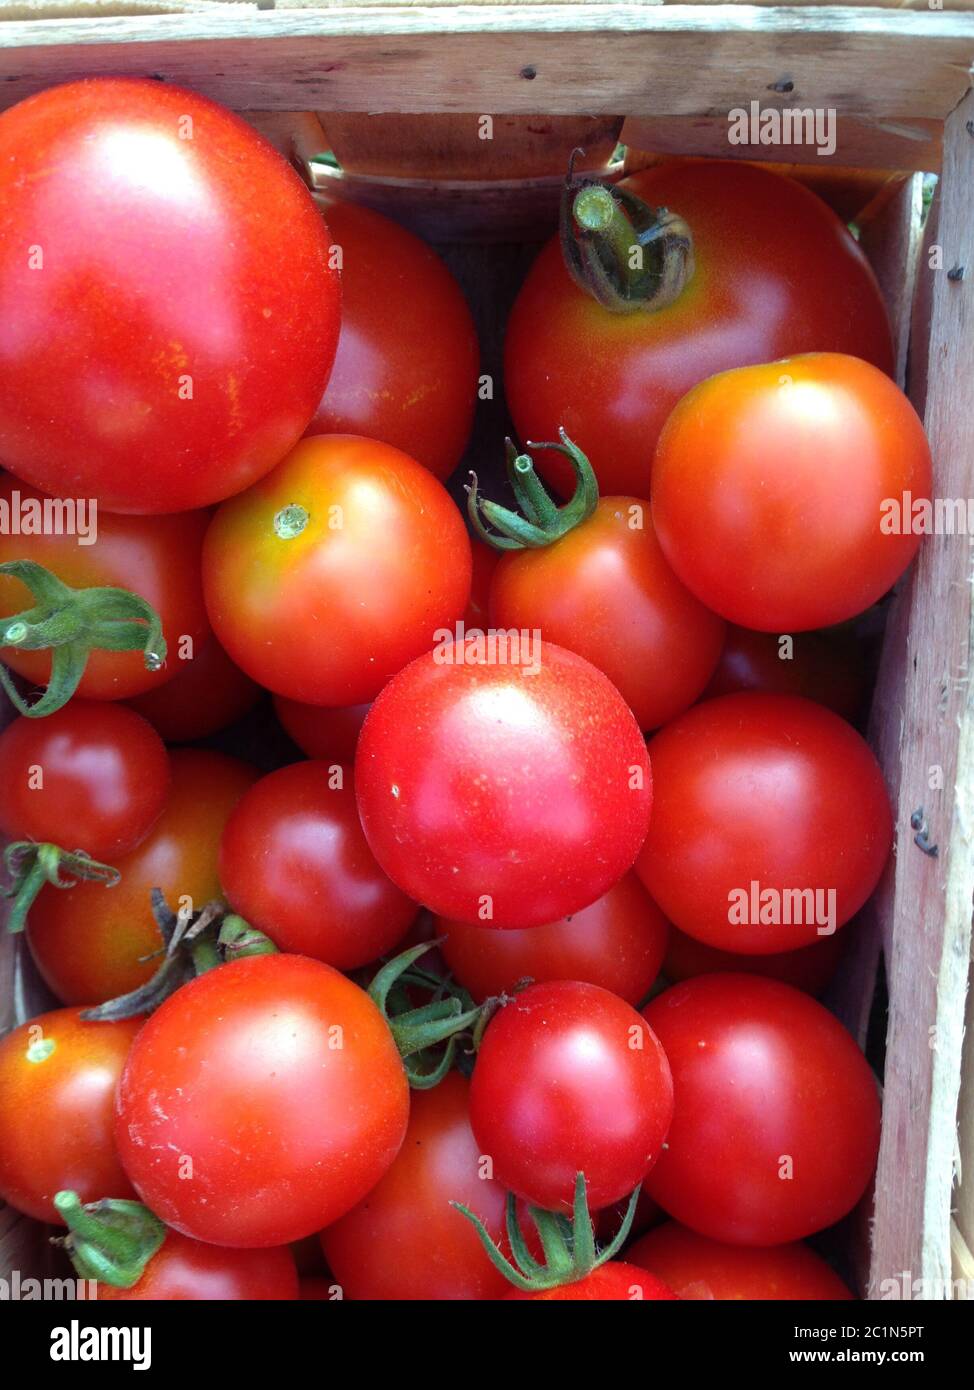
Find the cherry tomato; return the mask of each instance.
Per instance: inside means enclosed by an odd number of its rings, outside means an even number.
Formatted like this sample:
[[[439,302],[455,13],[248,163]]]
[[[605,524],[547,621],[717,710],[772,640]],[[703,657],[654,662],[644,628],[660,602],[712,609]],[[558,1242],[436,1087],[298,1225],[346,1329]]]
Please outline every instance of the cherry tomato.
[[[341,707],[324,707],[306,704],[275,694],[273,701],[275,712],[279,721],[292,740],[308,757],[331,762],[350,763],[354,761],[360,729],[370,708],[370,703]]]
[[[679,1297],[658,1279],[633,1264],[609,1261],[580,1280],[548,1290],[532,1293],[516,1290],[505,1296],[509,1300],[582,1301],[643,1301],[674,1301]]]
[[[892,844],[892,816],[882,773],[873,753],[855,730],[828,709],[798,697],[744,693],[703,702],[658,733],[649,744],[655,780],[655,811],[636,870],[665,915],[681,930],[710,946],[748,954],[771,954],[806,946],[837,930],[857,912],[877,885]]]
[[[170,784],[169,758],[159,736],[143,718],[123,706],[75,700],[70,705],[42,719],[18,718],[0,735],[0,783],[4,788],[4,801],[0,809],[0,830],[12,838],[51,842],[69,850],[81,846],[92,858],[109,862],[131,850],[145,838],[163,810]]]
[[[585,1173],[590,1209],[597,1210],[621,1199],[642,1181],[659,1156],[673,1113],[673,1087],[666,1056],[656,1037],[629,1004],[595,985],[557,980],[525,989],[495,1015],[484,1033],[474,1069],[470,1101],[471,1124],[482,1153],[491,1159],[493,1175],[506,1187],[536,1207],[570,1209],[577,1173]]]
[[[771,693],[801,695],[824,705],[851,722],[855,722],[863,710],[868,686],[867,664],[861,646],[845,634],[813,632],[780,635],[753,631],[728,624],[724,645],[716,668],[702,698],[707,698],[749,690]]]
[[[882,597],[909,565],[922,537],[913,527],[911,504],[891,528],[889,506],[902,513],[904,496],[930,499],[932,459],[922,425],[910,401],[882,371],[864,361],[834,353],[816,353],[722,373],[696,386],[676,407],[661,434],[652,469],[653,513],[662,550],[678,576],[703,603],[732,622],[760,631],[787,632],[823,627],[854,617]]]
[[[501,552],[475,538],[472,541],[472,577],[470,598],[463,619],[465,629],[485,629],[489,622],[489,601],[492,582],[500,557]]]
[[[857,1046],[838,1021],[811,997],[776,981],[745,975],[703,976],[666,990],[642,1012],[665,1050],[673,1072],[675,1111],[665,1150],[646,1181],[650,1194],[672,1217],[707,1237],[737,1245],[777,1245],[803,1238],[830,1225],[848,1213],[864,1193],[874,1170],[879,1142],[880,1109],[875,1078]]]
[[[583,659],[547,642],[532,653],[534,664],[492,663],[489,654],[465,645],[423,655],[393,679],[379,695],[362,729],[356,761],[356,790],[365,834],[380,864],[405,893],[444,917],[487,927],[525,927],[551,922],[593,903],[630,868],[646,833],[652,796],[649,764],[637,724],[610,682]]]
[[[195,93],[161,82],[135,78],[97,78],[44,90],[0,115],[0,446],[0,458],[19,475],[50,494],[95,497],[107,510],[146,513],[185,511],[237,493],[271,469],[300,436],[326,384],[338,337],[340,292],[337,274],[328,264],[329,235],[300,179],[279,155],[241,119]]]
[[[98,1299],[106,1301],[185,1301],[292,1300],[298,1297],[298,1279],[292,1254],[286,1247],[258,1250],[229,1249],[193,1240],[174,1231],[169,1231],[162,1246],[149,1262],[141,1278],[133,1287],[126,1289],[98,1281]]]
[[[473,320],[459,285],[433,250],[409,231],[370,209],[334,199],[319,199],[333,243],[341,247],[342,323],[334,366],[323,397],[306,434],[345,433],[368,436],[405,451],[443,481],[460,461],[470,434],[478,385],[479,349]]]
[[[769,170],[729,161],[669,162],[627,178],[622,185],[652,206],[676,213],[690,225],[696,270],[681,295],[666,308],[614,314],[574,284],[566,271],[557,237],[546,246],[532,268],[513,308],[505,338],[505,393],[521,439],[554,440],[561,426],[591,459],[603,493],[649,496],[649,469],[660,430],[677,401],[695,384],[719,371],[803,352],[828,351],[852,353],[891,372],[893,359],[889,324],[876,280],[860,248],[835,213],[804,187]],[[544,457],[545,471],[570,492],[572,475],[562,460],[550,452]],[[726,566],[729,551],[715,543],[712,552]]]
[[[162,940],[150,909],[150,889],[160,887],[174,912],[187,899],[198,909],[222,894],[217,868],[220,837],[231,810],[257,776],[255,768],[217,752],[186,749],[171,753],[172,781],[167,804],[151,833],[135,850],[114,860],[122,880],[111,889],[97,882],[83,882],[63,891],[45,885],[31,909],[27,935],[32,955],[46,983],[63,1002],[94,1005],[128,992],[147,981],[158,967]]]
[[[662,967],[662,974],[673,983],[705,974],[746,971],[750,974],[776,979],[815,996],[821,995],[833,978],[845,947],[845,933],[822,937],[810,945],[794,950],[762,955],[745,955],[708,946],[672,926]]]
[[[261,696],[260,688],[233,663],[212,634],[184,661],[178,653],[170,657],[170,668],[176,667],[176,674],[158,691],[154,690],[127,702],[148,720],[168,743],[182,743],[204,738],[234,723],[254,708]]]
[[[337,1219],[361,1200],[389,1168],[403,1142],[409,1110],[409,1083],[388,1026],[371,999],[351,981],[324,964],[296,955],[265,955],[238,960],[208,972],[179,989],[146,1022],[122,1076],[117,1103],[116,1140],[125,1169],[144,1203],[170,1226],[193,1238],[234,1247],[266,1247],[300,1239]]]
[[[125,1060],[142,1020],[90,1023],[81,1020],[77,1009],[60,1009],[35,1018],[17,1028],[0,1041],[0,1196],[18,1210],[44,1222],[64,1225],[53,1204],[53,1196],[62,1189],[74,1189],[85,1203],[109,1196],[133,1197],[133,1191],[116,1154],[112,1125],[115,1091]]]
[[[371,700],[391,675],[434,643],[436,631],[460,618],[469,596],[471,573],[470,545],[460,513],[441,484],[411,458],[388,445],[346,434],[304,439],[270,476],[219,509],[206,536],[203,562],[204,584],[211,623],[232,658],[252,677],[275,692],[312,704],[347,705]]]

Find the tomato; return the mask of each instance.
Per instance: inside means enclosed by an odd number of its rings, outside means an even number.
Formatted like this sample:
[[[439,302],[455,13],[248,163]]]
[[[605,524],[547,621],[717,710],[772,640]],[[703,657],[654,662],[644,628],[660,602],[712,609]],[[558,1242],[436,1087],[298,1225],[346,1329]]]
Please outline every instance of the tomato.
[[[283,950],[301,952],[346,971],[366,964],[389,952],[404,936],[418,909],[383,873],[366,843],[356,807],[351,768],[311,760],[282,768],[264,777],[246,792],[229,818],[221,840],[219,868],[224,891],[231,907]]]
[[[146,1022],[124,1070],[117,1097],[116,1140],[123,1164],[141,1199],[168,1225],[193,1238],[233,1247],[266,1247],[299,1239],[336,1220],[363,1198],[389,1168],[403,1142],[408,1116],[410,1087],[386,1021],[368,996],[331,967],[297,955],[264,955],[234,961],[206,973],[177,990]]]
[[[601,498],[593,515],[558,541],[542,548],[507,552],[501,558],[490,589],[490,622],[499,628],[538,629],[543,637],[585,657],[613,681],[643,729],[653,729],[685,710],[701,693],[716,665],[724,638],[724,623],[702,606],[674,575],[661,552],[646,505],[634,497]]]
[[[175,1231],[168,1231],[161,1247],[151,1258],[138,1282],[128,1290],[98,1280],[98,1299],[106,1301],[156,1300],[179,1301],[291,1300],[298,1297],[298,1279],[293,1255],[287,1247],[256,1250],[223,1248],[191,1239]]]
[[[170,656],[170,669],[175,668],[175,675],[160,689],[151,691],[130,701],[130,705],[148,720],[168,743],[182,743],[204,738],[234,723],[255,707],[262,693],[257,685],[232,662],[212,634],[184,661],[179,653]]]
[[[229,654],[250,676],[277,693],[311,704],[347,705],[370,701],[391,675],[434,643],[436,629],[452,625],[467,605],[471,576],[470,545],[460,513],[441,484],[411,458],[387,445],[346,434],[304,439],[269,477],[219,509],[206,536],[203,561],[204,584],[210,621]]]
[[[220,837],[231,810],[258,774],[250,766],[220,753],[201,750],[176,750],[171,754],[172,780],[168,802],[150,834],[134,851],[114,861],[122,880],[113,888],[85,881],[63,891],[45,885],[31,910],[27,936],[32,955],[46,983],[63,1002],[94,1005],[133,990],[150,978],[160,963],[156,954],[163,944],[150,908],[150,889],[160,887],[174,912],[185,901],[191,901],[197,910],[222,893],[217,868]]]
[[[735,624],[776,633],[823,627],[854,617],[882,597],[909,565],[922,538],[913,525],[910,499],[929,499],[932,480],[930,451],[921,422],[909,400],[885,374],[866,362],[834,353],[816,353],[723,373],[700,384],[678,404],[661,434],[652,469],[652,511],[663,552],[678,576],[703,603]]]
[[[75,700],[70,705],[40,720],[21,716],[0,735],[0,783],[4,788],[4,801],[0,809],[0,829],[12,839],[54,843],[65,849],[77,849],[79,840],[91,858],[109,861],[133,849],[145,838],[163,810],[170,783],[169,757],[158,735],[144,719],[122,706]]]
[[[591,1211],[618,1201],[642,1181],[660,1154],[673,1114],[673,1089],[667,1058],[654,1033],[629,1004],[595,985],[557,981],[530,986],[505,1005],[488,1024],[476,1057],[470,1096],[471,1125],[482,1153],[491,1160],[493,1175],[506,1187],[536,1207],[571,1209],[577,1173],[584,1172]]]
[[[669,1221],[628,1247],[625,1257],[633,1264],[651,1271],[672,1288],[681,1299],[754,1300],[851,1300],[854,1296],[830,1266],[808,1246],[800,1243],[780,1245],[767,1249],[723,1244]]]
[[[676,1109],[664,1152],[646,1180],[650,1195],[675,1219],[709,1238],[737,1245],[776,1245],[804,1238],[846,1216],[863,1194],[874,1171],[879,1141],[880,1110],[875,1079],[861,1052],[837,1019],[807,995],[778,982],[742,974],[703,976],[666,990],[642,1012],[659,1039],[672,1068]]]
[[[61,1009],[31,1019],[0,1040],[0,1196],[13,1207],[41,1221],[63,1225],[52,1201],[55,1194],[66,1187],[76,1190],[84,1202],[109,1196],[131,1197],[133,1193],[116,1154],[112,1125],[115,1090],[128,1052],[141,1024],[141,1019],[94,1024],[81,1021],[78,1009]]]
[[[658,1301],[677,1300],[678,1296],[658,1279],[629,1263],[611,1261],[595,1269],[581,1280],[540,1292],[528,1292],[514,1291],[505,1296],[509,1300],[582,1301],[640,1301],[645,1300]]]
[[[145,513],[176,512],[202,506],[241,490],[272,468],[302,434],[327,381],[337,342],[340,292],[337,273],[328,265],[329,236],[304,185],[283,159],[244,121],[194,92],[141,78],[97,78],[44,90],[0,115],[0,458],[17,474],[50,494],[95,497],[106,510]]]
[[[478,386],[479,348],[473,320],[459,285],[433,250],[411,232],[370,209],[335,199],[319,199],[333,242],[341,247],[342,322],[334,368],[307,434],[350,433],[380,440],[411,455],[442,480],[449,475],[460,461],[470,434]]]
[[[868,670],[862,647],[846,634],[831,632],[805,632],[794,635],[763,633],[728,625],[721,657],[702,698],[753,690],[771,693],[801,695],[825,705],[852,723],[862,712],[867,694]]]
[[[331,1277],[319,1276],[310,1276],[300,1278],[298,1298],[302,1301],[337,1301],[339,1296],[337,1287]]]
[[[706,945],[675,928],[671,928],[662,969],[663,976],[675,983],[704,974],[746,971],[750,974],[776,979],[816,996],[821,995],[833,978],[846,945],[844,932],[822,937],[811,944],[795,950],[762,955],[744,955]]]
[[[485,629],[489,622],[489,601],[492,582],[500,557],[499,551],[477,539],[472,539],[472,577],[470,598],[463,619],[466,629]]]
[[[450,971],[477,1001],[513,990],[519,981],[576,980],[600,986],[633,1004],[641,1003],[660,970],[670,927],[634,873],[629,872],[590,906],[551,924],[517,930],[485,931],[483,927],[437,918],[435,936],[444,937],[440,949]]]
[[[98,513],[93,543],[80,538],[90,523],[77,512],[77,534],[18,534],[0,526],[0,562],[26,559],[42,564],[70,587],[122,587],[143,597],[159,614],[169,650],[167,663],[158,671],[147,671],[143,652],[93,651],[76,693],[90,699],[125,699],[161,685],[176,675],[178,649],[182,640],[202,641],[208,630],[200,576],[200,554],[208,517],[204,512],[154,518],[126,517]],[[46,684],[51,669],[48,651],[23,651],[5,646],[0,654],[8,667],[37,685]],[[0,506],[24,521],[46,499],[14,478],[0,476]],[[0,575],[0,617],[6,618],[35,606],[26,585],[9,575]],[[73,436],[72,449],[79,447]]]
[[[370,707],[370,703],[343,707],[323,707],[306,704],[275,694],[273,701],[275,712],[280,723],[293,742],[309,757],[331,762],[352,763],[354,759],[360,730]]]
[[[716,372],[806,351],[850,352],[892,372],[893,358],[889,325],[878,286],[861,250],[834,212],[804,187],[767,169],[735,162],[669,162],[627,178],[621,185],[651,205],[679,215],[691,227],[695,271],[680,296],[665,308],[615,314],[577,287],[565,269],[558,237],[545,247],[523,285],[509,320],[505,345],[505,392],[520,438],[553,441],[562,426],[591,459],[603,493],[649,496],[649,471],[657,438],[670,411],[690,388]],[[568,492],[572,477],[564,463],[548,453],[544,468]],[[712,552],[725,565],[729,552],[716,543]]]
[[[877,885],[891,849],[893,825],[888,795],[876,757],[858,733],[831,711],[800,697],[743,693],[701,703],[652,738],[649,749],[654,771],[656,805],[636,871],[666,916],[683,931],[710,946],[748,954],[770,954],[806,946],[841,927],[858,911]]]
[[[593,903],[630,868],[646,833],[653,791],[646,751],[636,723],[611,683],[586,661],[550,643],[538,644],[524,664],[492,663],[490,653],[465,644],[422,656],[393,679],[377,698],[360,734],[355,773],[359,808],[366,837],[381,866],[409,896],[447,918],[490,927],[526,927],[552,922]]]

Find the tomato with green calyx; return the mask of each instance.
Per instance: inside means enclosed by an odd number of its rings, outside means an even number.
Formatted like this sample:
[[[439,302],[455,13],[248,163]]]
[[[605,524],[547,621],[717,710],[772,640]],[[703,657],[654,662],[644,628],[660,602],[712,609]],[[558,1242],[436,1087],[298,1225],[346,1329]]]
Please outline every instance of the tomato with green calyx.
[[[359,733],[371,703],[350,706],[328,707],[310,705],[275,694],[273,704],[278,720],[290,738],[307,757],[331,762],[354,763]]]
[[[160,688],[131,699],[127,703],[147,720],[168,743],[183,743],[205,738],[235,723],[255,707],[262,695],[260,688],[233,663],[212,634],[185,659],[179,652],[171,654],[170,667],[175,669],[175,675]]]

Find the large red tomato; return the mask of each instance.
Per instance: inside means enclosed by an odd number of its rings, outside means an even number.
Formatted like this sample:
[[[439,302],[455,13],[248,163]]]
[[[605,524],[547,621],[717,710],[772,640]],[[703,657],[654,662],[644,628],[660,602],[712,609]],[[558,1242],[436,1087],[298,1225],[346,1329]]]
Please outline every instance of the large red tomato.
[[[847,1301],[854,1298],[845,1284],[823,1259],[803,1243],[785,1244],[766,1249],[726,1244],[712,1240],[674,1222],[667,1222],[645,1235],[626,1250],[627,1261],[651,1271],[673,1289],[682,1300],[830,1300]]]
[[[180,743],[205,738],[242,718],[257,704],[261,695],[260,688],[234,664],[212,634],[185,659],[178,652],[170,655],[170,670],[176,672],[162,689],[150,691],[129,701],[130,705],[148,720],[168,743]]]
[[[98,78],[45,90],[0,115],[0,460],[31,483],[53,494],[96,498],[108,510],[155,513],[197,508],[243,489],[276,464],[303,432],[327,382],[339,331],[339,282],[328,262],[329,235],[304,185],[281,157],[241,119],[197,94],[164,83],[136,78]]]

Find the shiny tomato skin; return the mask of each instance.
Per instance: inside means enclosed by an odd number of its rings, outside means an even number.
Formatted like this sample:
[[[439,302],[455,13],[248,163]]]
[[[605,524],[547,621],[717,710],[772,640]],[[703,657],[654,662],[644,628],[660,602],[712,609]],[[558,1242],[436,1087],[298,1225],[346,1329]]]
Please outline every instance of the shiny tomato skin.
[[[726,161],[669,162],[626,179],[623,185],[654,207],[666,207],[690,223],[697,270],[678,300],[658,312],[612,313],[570,281],[556,237],[545,247],[523,285],[509,320],[505,346],[505,393],[521,439],[554,440],[560,427],[589,455],[603,493],[649,496],[649,471],[660,430],[677,401],[698,382],[726,369],[804,352],[835,351],[861,356],[889,373],[894,368],[890,328],[878,285],[862,251],[834,212],[804,187],[765,168]],[[567,494],[571,486],[570,469],[556,454],[541,462]]]
[[[236,759],[210,750],[184,749],[171,752],[172,780],[167,804],[148,837],[134,850],[114,861],[121,881],[110,889],[96,882],[83,882],[63,891],[45,884],[31,909],[27,932],[31,954],[49,988],[65,1003],[96,1004],[129,992],[150,978],[158,966],[162,940],[150,909],[150,889],[160,887],[174,912],[186,898],[198,909],[222,894],[217,868],[220,837],[231,810],[257,776],[256,769]]]
[[[460,461],[470,435],[478,387],[479,349],[474,323],[459,285],[435,252],[417,236],[375,211],[342,200],[318,198],[333,243],[341,247],[342,323],[333,370],[307,434],[346,433],[377,439],[409,454],[443,481]]]
[[[762,955],[745,955],[709,946],[671,926],[661,973],[674,984],[704,974],[741,972],[776,979],[817,997],[823,993],[835,974],[846,945],[845,932],[822,937],[809,945],[794,950]]]
[[[612,680],[644,730],[655,729],[688,708],[700,696],[718,661],[724,638],[724,622],[700,604],[676,577],[661,552],[646,504],[633,497],[602,497],[592,516],[553,545],[503,554],[490,589],[490,620],[493,627],[538,629],[543,637],[583,656]]]
[[[621,1199],[641,1183],[658,1158],[673,1116],[673,1088],[667,1058],[655,1035],[629,1004],[599,987],[576,982],[557,981],[529,986],[503,1007],[488,1024],[475,1062],[470,1099],[471,1124],[482,1153],[491,1159],[493,1174],[503,1185],[534,1206],[570,1211],[577,1172],[584,1172],[590,1209],[594,1212]]]
[[[83,1202],[135,1196],[115,1150],[112,1121],[115,1091],[125,1061],[142,1019],[90,1024],[81,1020],[77,1009],[60,1009],[27,1021],[0,1040],[0,1197],[18,1210],[43,1222],[64,1225],[52,1202],[56,1193],[66,1188],[77,1192]]]
[[[351,435],[327,435],[304,439],[265,480],[220,507],[205,538],[203,572],[207,607],[214,630],[234,661],[266,688],[297,700],[318,705],[349,705],[370,701],[391,676],[434,643],[436,630],[453,625],[468,601],[471,577],[470,543],[460,513],[442,485],[424,467],[391,446]],[[291,508],[302,508],[298,534],[289,534],[281,518]]]
[[[310,705],[275,694],[273,698],[274,710],[281,725],[292,740],[307,757],[332,762],[353,763],[360,731],[372,703],[367,703],[351,706],[326,707]]]
[[[127,703],[145,717],[168,743],[184,743],[208,737],[234,723],[255,707],[262,695],[261,689],[231,661],[215,638],[211,635],[184,661],[177,652],[171,665],[176,667],[176,674],[158,691],[151,691]]]
[[[875,889],[891,851],[893,828],[889,799],[879,764],[864,740],[852,727],[825,708],[803,698],[747,692],[700,703],[655,736],[648,747],[654,768],[655,800],[650,830],[637,863],[637,872],[669,921],[704,944],[745,954],[772,954],[808,946],[848,922]]]
[[[41,719],[17,718],[0,736],[0,783],[5,791],[0,813],[0,830],[11,838],[51,842],[69,850],[82,847],[90,857],[105,862],[131,850],[145,838],[163,810],[170,784],[169,758],[160,737],[146,720],[124,706],[73,699],[67,706]]]
[[[193,1240],[171,1229],[160,1248],[148,1263],[142,1276],[133,1287],[126,1289],[98,1281],[99,1301],[186,1301],[293,1300],[298,1297],[299,1284],[293,1255],[287,1247],[253,1250],[223,1248]]]
[[[337,273],[328,266],[329,235],[300,179],[271,146],[240,118],[185,88],[139,78],[97,78],[47,89],[0,116],[0,354],[4,362],[0,401],[0,459],[24,479],[54,495],[96,497],[105,510],[142,513],[179,512],[214,502],[246,487],[277,463],[304,431],[327,380],[338,337],[340,293]]]
[[[676,1301],[678,1296],[658,1279],[636,1266],[627,1262],[609,1261],[578,1281],[541,1292],[531,1293],[516,1290],[505,1296],[509,1300],[558,1301]]]
[[[664,1152],[647,1179],[648,1192],[674,1219],[709,1238],[737,1245],[778,1245],[801,1239],[843,1218],[861,1198],[873,1174],[879,1143],[880,1107],[875,1079],[859,1048],[835,1017],[807,995],[777,981],[742,974],[701,976],[663,992],[642,1011],[660,1041],[672,1067],[676,1110]]]
[[[109,586],[125,588],[144,598],[158,612],[169,650],[167,661],[158,671],[147,671],[142,652],[92,652],[76,693],[85,699],[125,699],[162,685],[174,676],[178,667],[177,649],[182,638],[198,643],[209,633],[200,578],[200,555],[209,515],[202,511],[161,518],[123,517],[98,511],[96,540],[80,544],[78,534],[17,535],[0,530],[0,562],[29,559],[49,568],[64,584],[76,588]],[[0,658],[14,671],[37,685],[46,684],[50,671],[50,654],[45,651],[24,652],[7,647],[0,649]],[[0,575],[0,617],[9,617],[34,606],[30,591],[17,579]],[[16,512],[43,496],[12,477],[0,476],[0,499]]]
[[[625,1256],[634,1265],[645,1268],[664,1281],[682,1300],[821,1300],[852,1301],[853,1294],[829,1265],[809,1247],[799,1242],[764,1248],[731,1245],[712,1240],[674,1222],[665,1222],[628,1247]]]
[[[488,654],[465,648],[449,662],[445,653],[430,653],[414,661],[382,690],[363,726],[356,759],[355,781],[363,829],[377,860],[404,892],[443,917],[489,927],[527,927],[554,921],[595,901],[630,868],[646,834],[653,788],[644,743],[633,718],[609,680],[581,658],[549,643],[541,645],[537,666],[491,663]]]
[[[409,1111],[409,1085],[388,1025],[367,994],[332,968],[302,956],[281,954],[240,959],[203,975],[178,990],[147,1021],[122,1075],[116,1110],[116,1143],[125,1168],[141,1199],[168,1225],[193,1238],[232,1247],[267,1247],[300,1239],[336,1220],[363,1198],[392,1163],[403,1142]],[[190,1177],[182,1155],[193,1161]]]
[[[483,927],[437,918],[434,936],[441,939],[440,951],[451,973],[478,1001],[510,991],[521,981],[575,980],[600,986],[634,1005],[643,1001],[659,972],[671,928],[634,873],[628,873],[588,907],[553,923],[519,930],[485,931]]]
[[[366,843],[357,812],[351,768],[309,760],[281,768],[260,779],[243,796],[231,814],[221,837],[219,866],[220,880],[231,907],[253,926],[268,935],[280,949],[308,955],[347,972],[390,952],[406,933],[419,908],[385,876]]]
[[[721,373],[696,386],[675,408],[661,433],[652,467],[652,512],[663,552],[678,576],[703,604],[742,627],[779,633],[825,627],[854,617],[882,598],[908,566],[922,539],[912,526],[909,506],[900,530],[888,530],[888,506],[906,496],[929,499],[932,482],[931,455],[921,422],[908,398],[883,372],[866,362],[836,353],[815,353]]]
[[[767,693],[800,695],[824,705],[851,722],[855,722],[863,710],[868,692],[868,667],[862,647],[850,636],[832,632],[804,632],[793,635],[757,632],[727,624],[726,637],[717,666],[702,699],[753,689]]]

